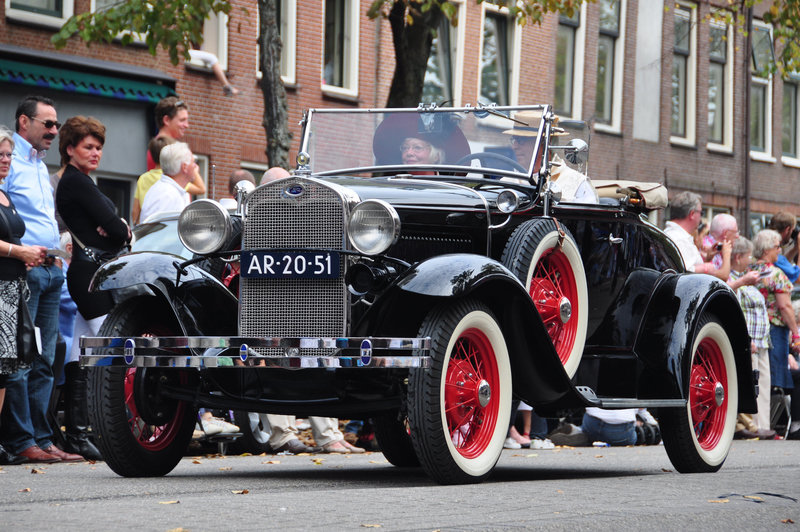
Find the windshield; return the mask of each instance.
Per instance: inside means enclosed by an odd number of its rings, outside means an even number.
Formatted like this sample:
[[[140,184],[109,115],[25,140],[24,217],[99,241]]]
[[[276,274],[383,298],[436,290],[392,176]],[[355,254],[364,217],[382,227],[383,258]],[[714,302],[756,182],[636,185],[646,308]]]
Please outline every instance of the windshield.
[[[550,116],[548,106],[519,106],[515,107],[416,109],[403,109],[308,110],[301,149],[310,155],[309,169],[315,174],[345,171],[349,173],[387,171],[427,175],[477,175],[490,178],[516,178],[526,181],[541,168],[545,144],[550,143],[550,131],[557,132],[543,116]]]

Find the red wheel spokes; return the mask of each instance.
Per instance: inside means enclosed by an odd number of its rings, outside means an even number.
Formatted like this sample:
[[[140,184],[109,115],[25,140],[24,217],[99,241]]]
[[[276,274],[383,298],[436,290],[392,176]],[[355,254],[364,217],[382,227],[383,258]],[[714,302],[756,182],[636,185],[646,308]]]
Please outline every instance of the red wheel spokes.
[[[540,258],[531,279],[529,293],[540,315],[562,363],[566,363],[571,353],[577,333],[577,322],[576,315],[582,309],[578,309],[578,289],[574,274],[568,258],[560,249],[551,249],[544,253]],[[562,321],[560,312],[561,304],[565,299],[572,305],[572,316],[566,322]]]
[[[478,329],[465,330],[455,344],[447,369],[444,394],[444,407],[448,433],[459,453],[468,458],[480,456],[490,442],[498,416],[499,408],[499,373],[491,343],[484,333]],[[482,407],[479,393],[480,387],[487,384],[492,392],[487,404]]]
[[[691,368],[689,398],[692,423],[698,443],[704,449],[708,450],[714,448],[719,442],[723,432],[728,405],[727,393],[728,389],[725,363],[719,346],[710,338],[705,338],[701,342],[694,357]],[[720,391],[724,392],[719,403],[717,395]]]

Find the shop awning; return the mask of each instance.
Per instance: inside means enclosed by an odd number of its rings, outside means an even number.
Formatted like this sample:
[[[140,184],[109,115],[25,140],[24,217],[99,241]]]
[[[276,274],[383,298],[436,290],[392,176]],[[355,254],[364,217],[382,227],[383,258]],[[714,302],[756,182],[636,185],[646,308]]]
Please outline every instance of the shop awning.
[[[61,91],[104,97],[155,103],[174,92],[171,88],[153,83],[111,77],[106,75],[90,74],[59,68],[55,68],[0,59],[0,81],[27,85]]]

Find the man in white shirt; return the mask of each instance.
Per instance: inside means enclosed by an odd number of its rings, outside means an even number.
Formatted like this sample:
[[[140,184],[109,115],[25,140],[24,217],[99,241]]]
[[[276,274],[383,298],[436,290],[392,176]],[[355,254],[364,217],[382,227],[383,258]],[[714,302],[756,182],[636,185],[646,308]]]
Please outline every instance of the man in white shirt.
[[[192,181],[197,165],[194,160],[194,156],[186,143],[179,142],[165,146],[160,152],[160,162],[163,174],[159,180],[147,192],[141,210],[140,220],[144,222],[153,215],[162,212],[180,211],[192,201],[189,194],[185,189],[186,185]]]
[[[718,277],[726,281],[730,272],[730,262],[731,246],[730,241],[724,241],[721,253],[725,259],[721,268],[716,268],[712,262],[705,262],[695,243],[693,234],[701,221],[702,207],[701,197],[694,193],[686,191],[678,194],[670,201],[670,211],[672,219],[666,223],[664,231],[673,241],[680,251],[686,270],[698,273],[707,273]]]

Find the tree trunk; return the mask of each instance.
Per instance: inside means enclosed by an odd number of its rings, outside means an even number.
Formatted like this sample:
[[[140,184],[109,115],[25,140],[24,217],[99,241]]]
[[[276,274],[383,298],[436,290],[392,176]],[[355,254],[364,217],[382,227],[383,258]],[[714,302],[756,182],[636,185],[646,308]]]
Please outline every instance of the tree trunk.
[[[425,14],[419,11],[421,5],[413,0],[405,1],[398,0],[394,3],[388,17],[391,26],[396,59],[396,67],[386,107],[417,107],[421,100],[426,69],[434,34],[444,16],[440,8],[434,4]],[[412,17],[413,24],[406,24],[406,8]]]
[[[277,17],[277,0],[258,0],[259,12],[260,38],[259,47],[261,58],[261,89],[263,94],[264,108],[264,115],[262,124],[265,130],[267,140],[266,153],[269,165],[289,168],[289,151],[291,144],[291,134],[288,128],[288,107],[284,85],[281,79],[280,64],[282,45],[279,32],[279,21]]]

